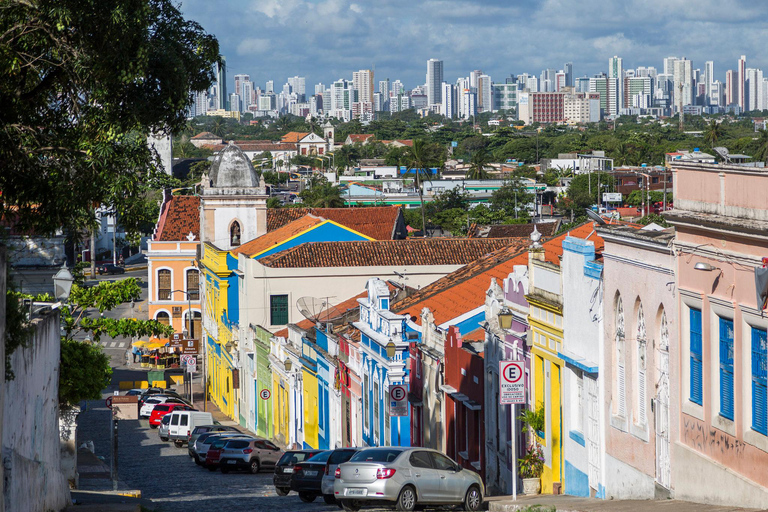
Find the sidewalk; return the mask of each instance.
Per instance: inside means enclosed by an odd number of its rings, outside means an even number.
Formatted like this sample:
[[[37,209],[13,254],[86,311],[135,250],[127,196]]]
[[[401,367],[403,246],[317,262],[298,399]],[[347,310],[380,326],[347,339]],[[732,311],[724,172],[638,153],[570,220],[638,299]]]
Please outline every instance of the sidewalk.
[[[530,507],[540,507],[531,509],[541,512],[557,511],[562,512],[638,512],[664,511],[685,512],[754,512],[759,509],[749,509],[734,507],[710,505],[674,500],[602,500],[591,498],[584,498],[565,495],[537,495],[533,496],[519,495],[515,502],[511,496],[486,497],[489,512],[509,512],[528,509]]]

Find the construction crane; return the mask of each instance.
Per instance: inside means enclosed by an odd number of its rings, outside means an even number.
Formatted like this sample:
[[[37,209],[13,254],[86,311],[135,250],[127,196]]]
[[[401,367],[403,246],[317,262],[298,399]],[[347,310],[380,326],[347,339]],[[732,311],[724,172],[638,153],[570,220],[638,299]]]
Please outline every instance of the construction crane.
[[[684,124],[683,103],[683,96],[682,92],[684,86],[681,80],[678,85],[679,97],[679,131],[684,132]]]

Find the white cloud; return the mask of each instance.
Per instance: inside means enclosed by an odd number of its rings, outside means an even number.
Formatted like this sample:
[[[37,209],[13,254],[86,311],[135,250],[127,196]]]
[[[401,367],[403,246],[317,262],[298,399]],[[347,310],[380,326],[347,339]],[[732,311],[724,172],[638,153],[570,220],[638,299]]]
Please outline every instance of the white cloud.
[[[237,47],[237,55],[245,56],[257,54],[266,54],[270,48],[270,40],[261,38],[249,38],[241,41]]]

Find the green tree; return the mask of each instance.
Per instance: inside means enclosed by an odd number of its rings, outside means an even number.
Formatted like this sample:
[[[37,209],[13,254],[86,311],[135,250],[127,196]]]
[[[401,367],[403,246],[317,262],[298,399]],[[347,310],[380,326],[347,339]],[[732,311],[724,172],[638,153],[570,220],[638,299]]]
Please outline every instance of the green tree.
[[[721,124],[714,119],[711,119],[705,130],[704,137],[705,140],[710,147],[710,148],[714,148],[717,144],[719,139],[722,137],[724,130]]]
[[[426,238],[426,218],[424,209],[423,194],[423,181],[431,181],[430,169],[439,164],[439,156],[440,150],[423,139],[417,139],[413,141],[413,146],[409,147],[406,155],[407,169],[406,174],[415,177],[417,191],[419,195],[421,213],[422,215],[422,233]]]
[[[483,180],[488,179],[489,175],[486,169],[489,169],[490,157],[489,153],[483,149],[477,149],[472,155],[469,170],[467,173],[467,179],[474,180]]]
[[[490,205],[492,210],[504,213],[506,217],[519,219],[521,218],[525,219],[529,218],[529,210],[527,206],[533,202],[534,198],[533,194],[529,193],[526,188],[523,181],[518,178],[513,178],[506,181],[503,186],[493,192],[490,201]]]
[[[0,158],[4,166],[0,176],[0,215],[14,214],[22,229],[33,229],[38,233],[49,233],[64,227],[79,228],[91,224],[93,204],[109,204],[121,213],[126,227],[134,223],[129,205],[148,188],[155,188],[158,173],[145,138],[150,131],[182,132],[186,125],[185,112],[189,102],[189,90],[206,90],[213,81],[213,65],[219,58],[216,38],[206,34],[197,23],[186,20],[170,0],[9,0],[3,4],[0,19],[0,69],[4,70],[0,86]]]
[[[281,208],[282,204],[279,198],[275,197],[270,197],[267,201],[267,208],[274,208],[272,209]]]
[[[755,159],[764,161],[768,165],[768,129],[763,128],[758,131],[757,147],[754,156]]]
[[[322,208],[339,208],[344,206],[345,202],[342,196],[342,191],[340,187],[329,182],[322,176],[314,176],[310,181],[310,186],[299,194],[303,202],[306,206]]]

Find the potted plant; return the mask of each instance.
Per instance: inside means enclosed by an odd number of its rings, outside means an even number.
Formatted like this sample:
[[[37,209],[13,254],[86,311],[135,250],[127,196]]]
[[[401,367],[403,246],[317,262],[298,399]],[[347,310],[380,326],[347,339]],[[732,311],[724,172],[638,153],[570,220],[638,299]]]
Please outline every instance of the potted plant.
[[[527,409],[523,410],[518,418],[529,430],[532,438],[531,442],[534,442],[533,435],[535,435],[544,440],[545,432],[544,434],[545,426],[545,411],[543,406],[541,403],[535,411]]]
[[[529,446],[527,451],[524,456],[518,459],[518,464],[519,474],[523,481],[523,490],[526,495],[539,494],[541,490],[541,475],[543,471],[544,461],[543,451],[540,445],[534,443]]]

